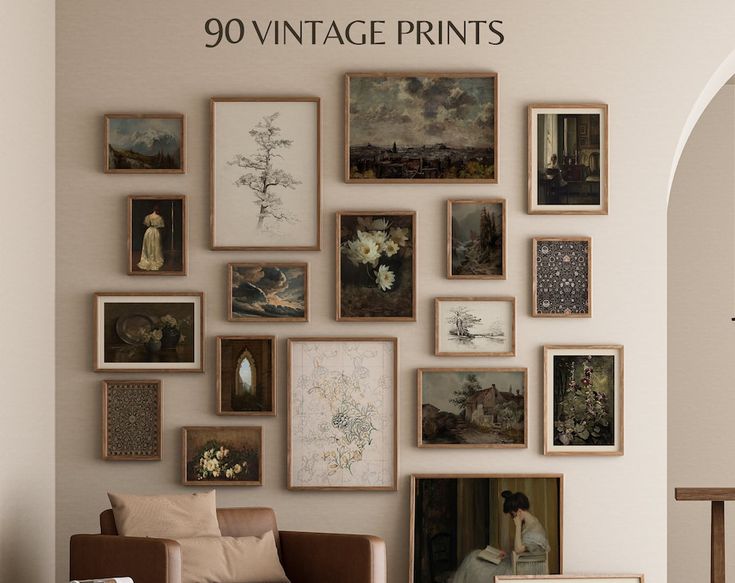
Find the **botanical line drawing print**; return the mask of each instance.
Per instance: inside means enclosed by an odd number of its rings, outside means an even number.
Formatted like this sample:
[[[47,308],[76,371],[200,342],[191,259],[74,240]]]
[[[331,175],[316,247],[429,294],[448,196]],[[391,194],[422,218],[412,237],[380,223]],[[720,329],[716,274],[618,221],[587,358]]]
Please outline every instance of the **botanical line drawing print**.
[[[392,413],[393,359],[392,348],[388,343],[346,342],[307,342],[295,344],[291,375],[293,385],[292,406],[292,432],[293,472],[297,486],[378,487],[391,484],[393,480],[392,469]]]
[[[278,231],[282,223],[293,224],[300,221],[286,206],[278,188],[286,190],[294,190],[296,185],[301,184],[293,175],[275,166],[279,158],[283,160],[283,155],[278,151],[292,147],[293,140],[280,137],[281,129],[273,123],[279,116],[279,112],[265,116],[249,133],[257,145],[257,152],[250,157],[239,153],[227,164],[250,170],[238,178],[235,183],[238,187],[244,186],[250,189],[254,195],[253,203],[258,207],[257,229],[261,231]]]

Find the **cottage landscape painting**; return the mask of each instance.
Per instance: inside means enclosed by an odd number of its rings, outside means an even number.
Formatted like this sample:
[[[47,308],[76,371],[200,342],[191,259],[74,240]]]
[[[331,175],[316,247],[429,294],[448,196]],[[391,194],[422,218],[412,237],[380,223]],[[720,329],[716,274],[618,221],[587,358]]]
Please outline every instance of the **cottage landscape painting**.
[[[499,369],[476,368],[472,369],[422,369],[418,371],[419,424],[418,439],[419,447],[526,447],[526,369],[517,368]]]
[[[497,77],[494,73],[439,73],[425,74],[387,73],[362,73],[346,75],[345,147],[346,180],[364,182],[497,182],[496,165],[496,113]]]

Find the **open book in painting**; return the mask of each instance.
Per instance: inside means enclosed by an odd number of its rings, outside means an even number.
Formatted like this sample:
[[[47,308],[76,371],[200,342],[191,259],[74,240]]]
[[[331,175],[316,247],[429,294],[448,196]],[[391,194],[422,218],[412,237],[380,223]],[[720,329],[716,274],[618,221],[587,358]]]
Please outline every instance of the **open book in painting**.
[[[502,561],[505,555],[503,551],[489,545],[484,549],[477,554],[477,558],[497,565]]]

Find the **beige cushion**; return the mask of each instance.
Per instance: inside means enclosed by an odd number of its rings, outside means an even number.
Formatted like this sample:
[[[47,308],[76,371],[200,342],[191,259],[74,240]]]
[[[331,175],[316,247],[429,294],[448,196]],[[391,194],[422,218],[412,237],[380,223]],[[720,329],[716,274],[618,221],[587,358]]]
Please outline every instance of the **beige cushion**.
[[[114,515],[118,533],[123,536],[132,536],[177,539],[204,536],[220,536],[221,534],[217,518],[215,490],[209,492],[180,495],[140,496],[108,493]]]
[[[273,532],[269,531],[261,537],[201,537],[180,539],[182,568],[181,567],[182,583],[289,583],[279,560]]]

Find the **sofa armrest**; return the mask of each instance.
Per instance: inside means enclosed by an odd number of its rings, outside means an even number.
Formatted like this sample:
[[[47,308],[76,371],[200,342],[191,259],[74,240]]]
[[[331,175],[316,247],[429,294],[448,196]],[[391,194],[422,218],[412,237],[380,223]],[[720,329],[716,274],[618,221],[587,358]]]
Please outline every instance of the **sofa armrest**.
[[[70,579],[86,579],[110,577],[131,577],[135,583],[181,583],[181,548],[175,540],[137,537],[128,537],[113,535],[95,535],[81,534],[72,536],[70,542]]]
[[[279,531],[283,567],[291,583],[385,583],[387,579],[386,562],[386,550],[384,541],[380,537],[362,535],[316,533]]]

